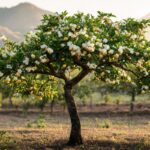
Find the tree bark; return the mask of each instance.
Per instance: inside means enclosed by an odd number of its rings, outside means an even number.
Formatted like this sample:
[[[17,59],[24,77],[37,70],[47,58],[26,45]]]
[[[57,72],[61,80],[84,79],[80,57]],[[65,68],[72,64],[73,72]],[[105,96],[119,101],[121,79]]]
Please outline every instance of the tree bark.
[[[130,106],[130,112],[133,112],[134,111],[134,107],[135,97],[135,89],[133,89],[132,92],[132,94]]]
[[[66,82],[66,85],[64,87],[65,94],[65,98],[67,106],[71,121],[71,128],[70,137],[68,143],[68,145],[73,145],[71,146],[83,144],[83,142],[81,134],[81,126],[80,121],[77,110],[74,99],[71,92],[72,90],[72,86],[67,84]]]
[[[51,114],[53,114],[53,111],[55,100],[52,100],[50,104]]]

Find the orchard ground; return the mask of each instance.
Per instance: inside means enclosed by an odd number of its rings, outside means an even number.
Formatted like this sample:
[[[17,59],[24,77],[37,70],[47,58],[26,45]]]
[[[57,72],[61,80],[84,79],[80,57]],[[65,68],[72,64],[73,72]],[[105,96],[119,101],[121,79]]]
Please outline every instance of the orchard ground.
[[[15,150],[45,150],[58,149],[72,150],[76,149],[87,150],[116,150],[120,149],[125,150],[150,150],[150,104],[136,104],[134,113],[130,114],[128,111],[129,109],[129,104],[121,104],[118,106],[114,104],[102,104],[97,106],[95,105],[91,108],[87,106],[85,107],[80,107],[80,112],[79,110],[82,126],[82,131],[84,139],[84,145],[75,147],[66,147],[65,144],[68,139],[70,126],[69,117],[67,111],[63,112],[62,109],[55,109],[54,113],[50,115],[50,113],[47,109],[42,113],[35,109],[31,109],[26,115],[21,112],[21,110],[10,109],[6,110],[1,109],[0,114],[0,149]]]

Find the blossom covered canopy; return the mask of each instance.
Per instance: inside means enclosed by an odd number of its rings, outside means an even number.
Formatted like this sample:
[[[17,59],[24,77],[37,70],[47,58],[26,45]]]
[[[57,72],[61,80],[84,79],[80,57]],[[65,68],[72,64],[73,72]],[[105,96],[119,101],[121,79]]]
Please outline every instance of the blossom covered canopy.
[[[125,80],[132,81],[132,77],[135,76],[142,81],[138,83],[143,85],[147,88],[150,78],[150,41],[146,40],[144,35],[145,33],[145,28],[150,24],[150,20],[143,20],[139,21],[130,18],[122,21],[113,21],[113,15],[99,12],[96,17],[89,14],[78,13],[70,16],[65,12],[64,13],[45,15],[43,18],[42,23],[36,30],[36,32],[31,32],[27,34],[25,39],[21,44],[14,43],[4,39],[5,43],[3,47],[0,50],[0,77],[9,76],[13,76],[13,78],[20,78],[26,73],[33,73],[50,75],[67,80],[75,78],[71,76],[71,72],[75,70],[81,71],[86,69],[89,74],[92,70],[97,77],[108,82],[115,82],[119,83],[120,80]]]

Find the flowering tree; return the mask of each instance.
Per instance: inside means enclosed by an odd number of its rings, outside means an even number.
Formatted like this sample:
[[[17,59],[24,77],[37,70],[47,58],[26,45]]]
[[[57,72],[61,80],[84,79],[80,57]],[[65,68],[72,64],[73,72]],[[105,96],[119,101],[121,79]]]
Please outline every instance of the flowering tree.
[[[112,20],[113,15],[99,12],[97,16],[95,17],[89,14],[77,13],[72,16],[68,16],[66,12],[59,14],[45,15],[40,26],[38,27],[36,32],[34,33],[27,34],[25,41],[20,44],[13,43],[5,40],[5,44],[0,51],[0,77],[12,76],[15,78],[20,78],[26,74],[43,74],[49,76],[53,76],[63,80],[64,82],[64,92],[66,102],[71,120],[71,131],[68,144],[73,145],[82,144],[81,127],[80,122],[72,92],[72,88],[91,72],[94,72],[96,77],[107,82],[118,82],[125,80],[132,80],[133,75],[138,78],[145,77],[144,86],[148,87],[150,73],[150,42],[144,38],[144,29],[149,25],[149,21],[146,20],[138,21],[134,19],[129,19],[117,22]],[[133,70],[139,71],[137,75]]]

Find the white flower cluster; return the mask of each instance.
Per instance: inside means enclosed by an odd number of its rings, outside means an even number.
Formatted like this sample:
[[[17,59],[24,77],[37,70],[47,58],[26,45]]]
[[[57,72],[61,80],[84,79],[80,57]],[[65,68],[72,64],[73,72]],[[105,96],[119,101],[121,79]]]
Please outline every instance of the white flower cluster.
[[[78,37],[76,36],[78,35],[72,32],[68,32],[68,37],[74,38]]]
[[[118,48],[118,51],[121,55],[124,51],[125,47],[121,46]]]
[[[90,69],[96,69],[97,67],[97,65],[93,63],[88,62],[87,65]]]
[[[31,72],[37,70],[37,69],[36,65],[35,67],[27,67],[26,70],[27,72]]]
[[[21,75],[23,71],[21,70],[23,69],[18,69],[16,75],[19,76]]]
[[[44,56],[40,56],[40,59],[41,63],[45,63],[49,62],[49,60],[46,55],[42,55]],[[38,66],[38,61],[36,61],[35,62]]]
[[[89,41],[87,42],[82,44],[82,47],[89,52],[94,52],[95,51],[95,47],[94,44]]]
[[[7,69],[12,69],[12,65],[8,64],[6,66]]]
[[[58,37],[62,37],[63,35],[61,31],[57,31]]]
[[[29,63],[29,58],[27,57],[25,57],[24,61],[23,59],[23,64],[28,65]]]
[[[77,26],[76,24],[70,24],[71,30],[74,31],[76,30]]]
[[[1,78],[4,74],[4,73],[0,71],[0,76]]]
[[[3,52],[2,50],[2,54],[1,54],[3,58],[7,58],[8,56],[12,57],[16,55],[17,54],[13,51],[9,51],[6,49],[5,48]]]
[[[142,90],[148,90],[150,88],[146,85],[143,85],[142,88]]]
[[[69,46],[69,50],[71,51],[71,55],[73,56],[76,55],[80,56],[81,54],[81,48],[79,46],[75,45],[71,42],[69,42],[68,41],[67,46]]]
[[[43,44],[42,46],[41,44],[41,49],[43,49],[50,54],[52,54],[54,52],[53,49],[48,47],[47,45]]]

